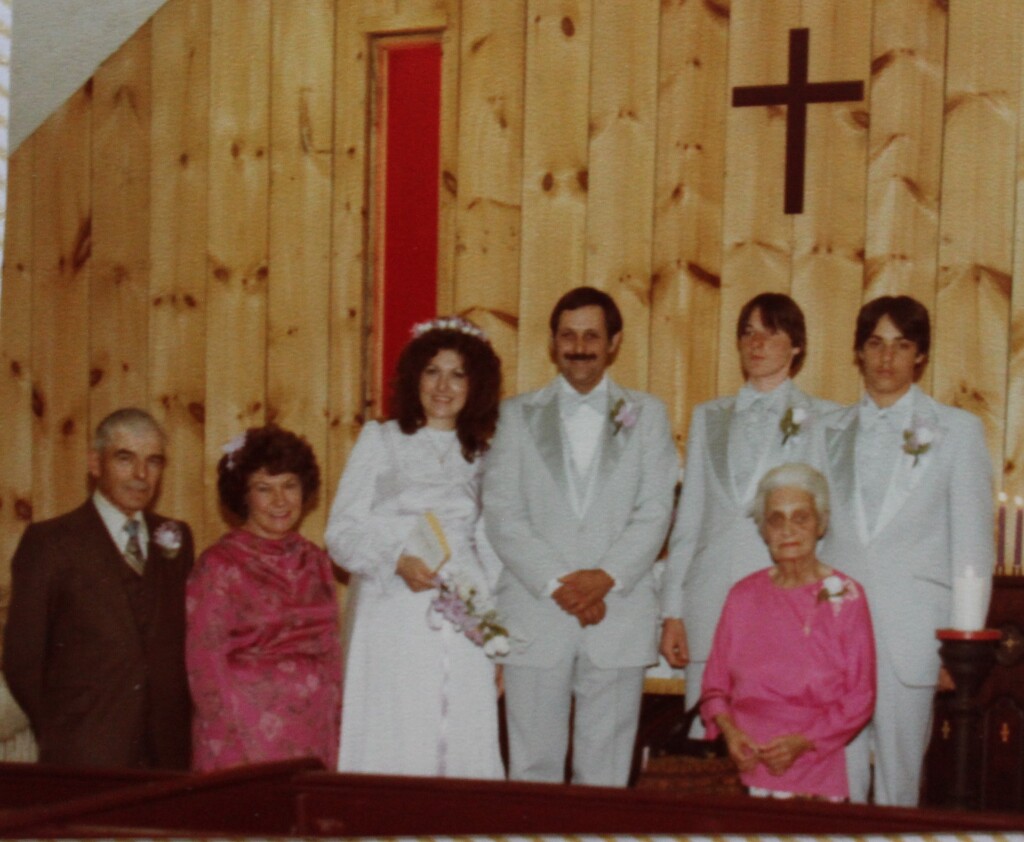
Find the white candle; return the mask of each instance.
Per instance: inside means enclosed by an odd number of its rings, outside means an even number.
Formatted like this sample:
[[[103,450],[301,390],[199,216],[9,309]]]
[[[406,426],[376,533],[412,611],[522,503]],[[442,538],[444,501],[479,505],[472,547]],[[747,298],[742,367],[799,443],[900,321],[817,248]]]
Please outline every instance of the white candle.
[[[1016,496],[1014,500],[1016,507],[1013,567],[1013,573],[1019,576],[1022,572],[1022,544],[1024,544],[1024,498]]]
[[[989,582],[987,578],[978,576],[973,567],[968,566],[962,575],[954,577],[953,586],[953,596],[952,627],[959,631],[977,631],[985,628]]]
[[[1008,496],[1005,491],[1000,491],[998,495],[999,506],[997,516],[996,550],[997,556],[996,567],[995,571],[997,575],[1004,575],[1006,571],[1005,568],[1006,518],[1006,509],[1008,500]]]

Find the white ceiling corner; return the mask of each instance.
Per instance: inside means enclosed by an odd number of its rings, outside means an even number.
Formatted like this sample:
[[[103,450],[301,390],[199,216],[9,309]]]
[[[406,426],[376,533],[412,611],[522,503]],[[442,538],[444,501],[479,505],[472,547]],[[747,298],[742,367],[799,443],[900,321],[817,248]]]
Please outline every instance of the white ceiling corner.
[[[70,97],[88,79],[104,60],[113,54],[166,0],[12,0],[10,147],[12,151]]]

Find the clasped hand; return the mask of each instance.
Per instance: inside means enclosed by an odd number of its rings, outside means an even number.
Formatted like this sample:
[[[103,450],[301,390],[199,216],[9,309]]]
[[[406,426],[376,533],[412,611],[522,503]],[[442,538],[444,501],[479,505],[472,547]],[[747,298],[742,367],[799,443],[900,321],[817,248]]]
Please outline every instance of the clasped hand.
[[[732,723],[721,728],[730,754],[740,772],[752,771],[758,763],[763,763],[771,774],[778,775],[785,773],[802,754],[813,748],[813,743],[801,734],[792,734],[776,737],[763,744],[757,743]]]
[[[601,622],[606,614],[606,606],[604,598],[614,585],[614,579],[601,569],[585,569],[572,572],[559,578],[560,586],[552,593],[552,597],[562,610],[574,616],[583,627]]]

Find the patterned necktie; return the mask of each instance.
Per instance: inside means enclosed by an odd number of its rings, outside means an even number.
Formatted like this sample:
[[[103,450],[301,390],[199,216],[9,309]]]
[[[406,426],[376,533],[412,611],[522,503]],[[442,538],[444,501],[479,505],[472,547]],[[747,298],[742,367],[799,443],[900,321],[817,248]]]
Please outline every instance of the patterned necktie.
[[[145,564],[145,558],[142,552],[139,536],[140,523],[134,519],[130,519],[125,522],[124,528],[129,537],[125,547],[124,554],[125,560],[134,571],[142,576]]]

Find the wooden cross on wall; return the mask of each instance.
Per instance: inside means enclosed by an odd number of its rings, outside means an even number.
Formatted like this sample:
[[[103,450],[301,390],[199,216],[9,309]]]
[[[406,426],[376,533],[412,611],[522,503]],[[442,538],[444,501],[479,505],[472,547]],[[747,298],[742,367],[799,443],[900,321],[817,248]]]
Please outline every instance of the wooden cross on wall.
[[[789,48],[789,77],[786,85],[736,86],[733,90],[733,107],[783,105],[787,106],[787,115],[784,210],[785,214],[799,214],[803,212],[806,148],[807,105],[811,103],[858,101],[863,99],[863,81],[808,82],[809,29],[790,29]]]

